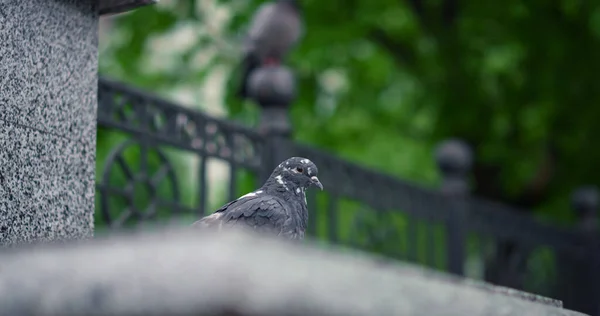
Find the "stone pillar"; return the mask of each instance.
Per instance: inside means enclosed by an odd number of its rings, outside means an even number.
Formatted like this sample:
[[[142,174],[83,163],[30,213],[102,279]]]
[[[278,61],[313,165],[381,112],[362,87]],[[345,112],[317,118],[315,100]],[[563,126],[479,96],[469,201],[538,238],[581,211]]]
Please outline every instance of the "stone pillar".
[[[85,238],[93,236],[95,157],[96,142],[98,13],[99,5],[104,7],[105,12],[115,12],[101,0],[1,0],[0,5],[0,245],[4,246],[27,242]]]

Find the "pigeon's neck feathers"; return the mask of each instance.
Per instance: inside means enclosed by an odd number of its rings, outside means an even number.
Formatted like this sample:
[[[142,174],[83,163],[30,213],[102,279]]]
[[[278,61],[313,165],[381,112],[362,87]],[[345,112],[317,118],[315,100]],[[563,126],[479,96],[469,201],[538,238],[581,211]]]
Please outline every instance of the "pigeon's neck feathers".
[[[282,176],[280,172],[274,171],[264,184],[259,190],[266,194],[275,195],[290,203],[296,205],[295,210],[298,212],[293,215],[296,219],[298,224],[302,229],[306,229],[308,222],[308,215],[307,202],[305,192],[305,188],[299,186],[290,181],[288,181]]]
[[[285,178],[282,174],[281,170],[275,170],[260,189],[267,193],[287,196],[291,195],[301,197],[299,198],[305,199],[305,188],[302,187],[290,180]]]
[[[282,175],[274,172],[266,181],[261,189],[270,192],[293,192],[294,188],[292,183],[290,183],[284,179]]]

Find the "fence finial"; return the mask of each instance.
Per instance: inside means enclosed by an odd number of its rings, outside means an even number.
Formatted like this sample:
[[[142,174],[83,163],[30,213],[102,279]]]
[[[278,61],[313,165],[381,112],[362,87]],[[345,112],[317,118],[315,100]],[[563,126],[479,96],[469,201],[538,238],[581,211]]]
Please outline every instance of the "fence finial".
[[[472,150],[464,141],[457,139],[447,139],[440,143],[435,150],[435,159],[438,167],[443,177],[441,189],[445,194],[454,195],[460,195],[467,194],[469,190],[468,177],[472,167]]]
[[[250,97],[262,107],[259,129],[270,134],[279,134],[287,136],[291,133],[291,124],[288,115],[289,106],[295,97],[296,93],[296,85],[294,76],[291,70],[287,67],[283,65],[267,65],[257,69],[250,75],[248,88]]]
[[[291,125],[288,118],[288,108],[295,96],[296,90],[294,76],[291,70],[283,64],[291,49],[295,47],[304,34],[304,24],[300,5],[295,0],[289,1],[277,0],[263,3],[253,15],[248,26],[247,35],[243,44],[243,77],[238,93],[239,97],[252,99],[262,107],[260,127],[261,131],[267,134],[287,137],[291,132]]]

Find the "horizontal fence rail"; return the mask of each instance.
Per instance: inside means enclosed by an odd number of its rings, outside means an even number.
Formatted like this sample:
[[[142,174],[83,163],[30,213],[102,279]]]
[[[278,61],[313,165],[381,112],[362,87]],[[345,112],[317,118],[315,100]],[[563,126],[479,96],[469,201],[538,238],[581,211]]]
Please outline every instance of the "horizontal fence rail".
[[[135,135],[139,139],[148,140],[173,146],[205,156],[218,158],[256,170],[260,167],[262,139],[254,130],[211,117],[150,95],[137,89],[100,77],[99,84],[99,93],[98,122],[100,126],[118,129]]]
[[[311,159],[319,168],[321,181],[325,187],[324,192],[309,191],[309,234],[318,239],[359,248],[443,270],[563,300],[566,307],[598,316],[599,291],[597,287],[600,250],[596,237],[542,223],[503,204],[472,197],[449,196],[437,190],[426,189],[346,161],[315,148],[286,140],[286,146],[269,146],[270,135],[189,109],[112,80],[101,78],[99,82],[98,146],[106,146],[106,155],[98,157],[97,198],[97,226],[111,228],[128,227],[184,215],[191,221],[211,212],[224,203],[256,188],[264,175],[270,173],[273,162],[281,157],[302,156]],[[216,188],[221,183],[226,183],[220,193]],[[173,161],[185,157],[181,166]],[[222,173],[215,175],[211,172],[218,169]]]
[[[214,160],[226,163],[230,170],[228,197],[233,199],[236,194],[238,182],[235,178],[239,169],[255,175],[261,170],[263,153],[263,138],[250,129],[208,116],[145,93],[137,89],[101,77],[99,81],[98,112],[99,139],[110,131],[117,131],[125,135],[121,142],[111,148],[100,170],[97,186],[98,194],[98,208],[102,215],[100,220],[113,228],[141,222],[146,223],[154,219],[172,215],[191,213],[198,215],[206,214],[207,208],[209,161]],[[197,163],[196,203],[182,203],[181,178],[184,174],[175,172],[172,155],[165,154],[169,148],[189,153],[200,159]],[[107,139],[121,139],[123,135],[112,136]],[[159,193],[168,194],[160,197]],[[147,191],[144,194],[137,191]]]

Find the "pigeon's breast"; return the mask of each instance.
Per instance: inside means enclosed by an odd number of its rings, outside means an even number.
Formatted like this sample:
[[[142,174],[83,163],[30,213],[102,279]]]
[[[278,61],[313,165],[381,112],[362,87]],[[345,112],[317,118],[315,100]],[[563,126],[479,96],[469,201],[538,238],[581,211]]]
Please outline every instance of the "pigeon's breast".
[[[306,201],[306,197],[303,191],[299,194],[295,195],[292,201],[293,206],[292,208],[293,210],[290,215],[295,229],[297,233],[302,233],[303,236],[308,224],[308,211]]]

